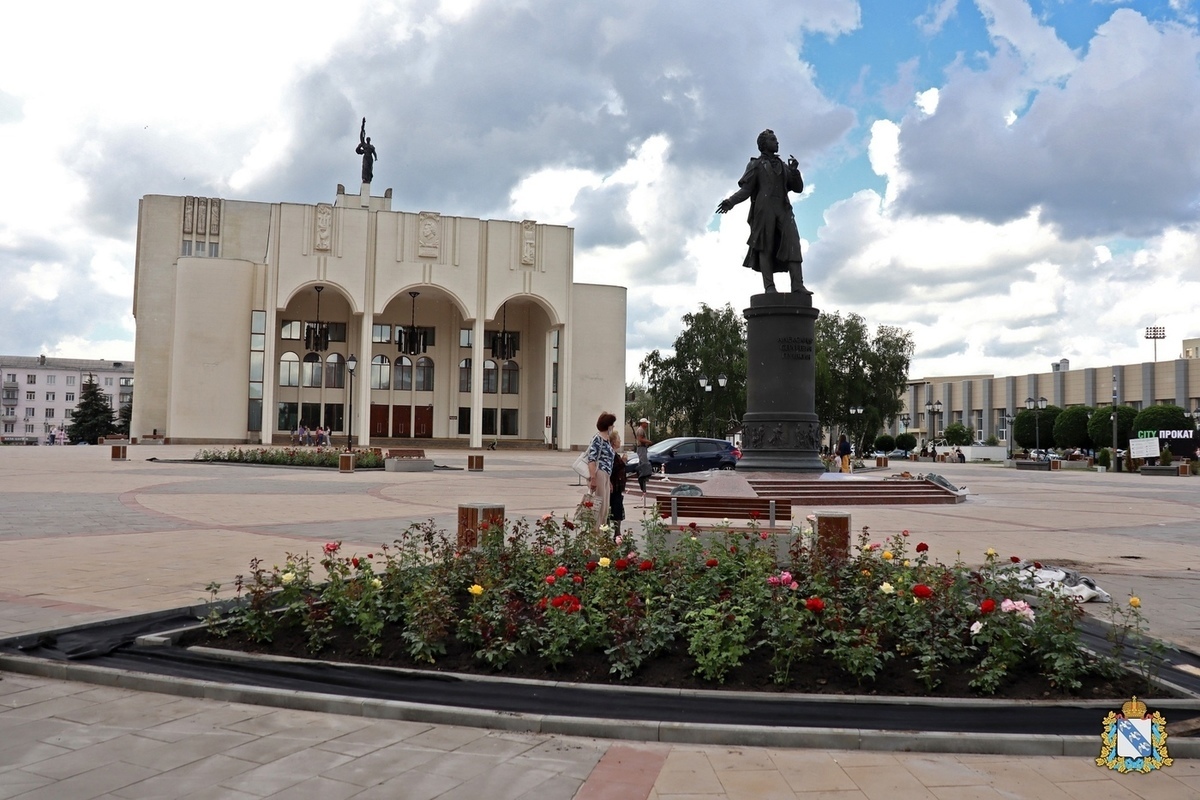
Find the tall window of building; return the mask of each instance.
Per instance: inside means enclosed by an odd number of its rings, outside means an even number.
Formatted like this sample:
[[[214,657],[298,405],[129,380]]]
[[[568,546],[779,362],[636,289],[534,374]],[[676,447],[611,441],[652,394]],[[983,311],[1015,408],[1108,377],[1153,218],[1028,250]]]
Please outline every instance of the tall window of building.
[[[415,390],[431,392],[434,390],[434,362],[429,357],[421,357],[416,361],[415,376]]]
[[[219,243],[215,242],[210,242],[209,247],[208,256],[215,258],[219,256]]]
[[[5,376],[5,382],[17,382],[17,375],[12,373],[7,373]]]
[[[500,414],[500,434],[507,436],[514,436],[518,435],[518,409],[510,408],[503,408]]]
[[[75,376],[66,376],[66,385],[70,386],[74,386],[76,384],[76,380]]]
[[[373,357],[371,364],[371,368],[370,389],[386,389],[390,388],[391,378],[390,360],[386,356],[378,355]]]
[[[467,393],[471,392],[471,380],[472,360],[469,358],[460,360],[459,367],[459,392],[463,393]]]
[[[473,328],[460,328],[459,346],[463,348],[469,348],[473,346]]]
[[[15,423],[10,423],[6,422],[3,426],[3,431],[6,433],[14,433]]]
[[[114,381],[112,377],[104,377],[104,386],[114,386]]]
[[[497,364],[493,359],[488,359],[484,361],[483,376],[483,394],[492,394],[497,393],[498,387],[498,377]]]
[[[66,392],[64,398],[65,402],[71,403],[75,402],[75,393],[71,392]]]
[[[307,353],[303,360],[301,376],[301,385],[305,387],[314,388],[319,388],[322,384],[322,361],[320,355],[316,353]]]
[[[298,426],[298,404],[294,402],[277,402],[277,409],[278,419],[277,430],[291,432],[296,430]]]
[[[300,361],[298,355],[292,352],[285,352],[280,356],[279,383],[280,386],[291,387],[298,387],[300,374]]]
[[[329,338],[331,342],[346,342],[346,324],[341,322],[328,322]]]
[[[345,384],[345,359],[340,353],[331,353],[326,359],[325,382],[325,387],[336,389],[344,388]]]
[[[519,394],[519,366],[515,361],[509,360],[504,362],[502,369],[501,384],[501,392],[504,394]]]
[[[27,374],[26,384],[33,385],[37,383],[37,374]]]
[[[54,385],[56,382],[56,377],[58,376],[52,375],[48,375],[46,378],[46,385]]]
[[[181,248],[181,256],[192,256],[192,240],[183,240]]]
[[[298,320],[282,320],[280,328],[280,338],[287,340],[300,340],[302,333],[302,322]]]
[[[26,401],[32,401],[36,400],[36,392],[32,391],[28,391],[26,394]]]
[[[32,407],[26,407],[25,412],[25,416],[27,418],[36,416],[36,408]]]
[[[55,408],[45,408],[45,417],[49,419],[55,417]]]
[[[54,392],[46,392],[45,398],[47,402],[54,402],[56,393]]]
[[[412,389],[413,373],[413,362],[408,356],[397,356],[395,363],[395,384],[394,388],[397,390],[408,391]]]
[[[372,324],[372,342],[379,343],[391,343],[391,325]]]
[[[250,368],[249,372],[247,406],[247,431],[258,432],[262,430],[265,370],[266,326],[266,312],[262,310],[251,310]],[[122,388],[121,401],[123,406],[132,400],[131,388],[133,379],[121,378],[120,383]]]

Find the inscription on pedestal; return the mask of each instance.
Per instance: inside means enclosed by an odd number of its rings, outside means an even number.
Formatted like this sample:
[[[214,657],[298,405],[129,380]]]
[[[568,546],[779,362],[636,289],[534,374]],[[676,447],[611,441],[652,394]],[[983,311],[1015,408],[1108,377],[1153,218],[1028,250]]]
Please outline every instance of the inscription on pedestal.
[[[786,360],[811,361],[813,356],[813,339],[797,336],[785,336],[778,338],[779,351],[782,358]]]

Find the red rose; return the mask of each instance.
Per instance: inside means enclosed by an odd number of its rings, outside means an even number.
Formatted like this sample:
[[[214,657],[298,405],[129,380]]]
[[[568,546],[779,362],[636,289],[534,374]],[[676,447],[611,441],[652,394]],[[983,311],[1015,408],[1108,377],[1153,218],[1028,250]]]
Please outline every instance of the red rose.
[[[366,557],[369,559],[373,559],[374,555],[373,553],[368,553]]]
[[[540,609],[545,609],[547,605],[547,600],[544,596],[538,600],[537,607]]]
[[[928,551],[929,547],[927,543],[921,542],[916,546],[915,550],[919,553]]]
[[[693,530],[697,530],[697,523],[691,521],[688,525],[689,528]]]
[[[585,569],[590,572],[594,572],[598,567],[598,561],[590,561],[585,565]]]
[[[576,526],[574,523],[569,520],[563,520],[563,526],[568,530],[574,530]]]
[[[562,577],[566,575],[568,571],[566,567],[559,565],[555,570],[555,576]]]
[[[553,598],[550,602],[551,605],[556,608],[561,608],[566,600],[566,595],[560,595]]]
[[[825,604],[821,598],[813,596],[807,599],[806,602],[806,609],[815,613],[821,613],[825,608]]]
[[[737,552],[737,547],[738,546],[734,545],[729,548],[731,554],[736,554]]]
[[[358,568],[359,564],[359,559],[356,557],[352,557],[351,562],[351,563],[354,568]]]
[[[552,575],[548,575],[545,579],[545,582],[550,585],[553,585],[556,581],[556,576]]]
[[[481,531],[486,531],[490,528],[489,522],[485,521],[481,523],[480,528]]]
[[[718,566],[718,560],[714,558],[709,558],[705,563],[707,567],[712,568]]]
[[[1016,563],[1020,563],[1021,561],[1020,557],[1014,556],[1010,556],[1010,561],[1015,564]]]
[[[749,518],[753,520],[757,520],[760,516],[760,512],[756,510],[749,511]]]
[[[654,565],[652,561],[648,559],[642,561],[639,565],[639,571],[649,571],[653,569]]]
[[[927,599],[933,596],[933,590],[928,586],[924,584],[917,584],[912,588],[913,595],[919,598]]]
[[[905,529],[901,531],[903,537],[908,537],[910,534],[909,530]]]
[[[574,575],[572,579],[574,583],[579,584],[583,582],[582,576],[578,575]]]
[[[1043,568],[1043,566],[1040,562],[1036,561],[1034,563],[1035,568],[1039,570]]]
[[[619,558],[614,562],[614,566],[616,570],[621,571],[625,570],[629,565],[629,561],[623,558]]]
[[[988,598],[981,602],[980,609],[981,613],[986,614],[991,613],[995,610],[996,606],[994,599]]]
[[[341,542],[327,542],[323,547],[324,553],[328,555],[332,555],[338,551],[340,547]]]

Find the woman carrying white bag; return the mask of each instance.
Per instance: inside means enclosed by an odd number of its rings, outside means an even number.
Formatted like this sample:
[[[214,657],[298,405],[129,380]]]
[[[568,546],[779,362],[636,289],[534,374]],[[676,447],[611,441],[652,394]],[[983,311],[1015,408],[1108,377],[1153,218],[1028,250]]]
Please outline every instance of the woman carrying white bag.
[[[588,493],[593,504],[592,510],[597,527],[606,524],[608,518],[611,489],[610,479],[615,453],[609,441],[609,434],[617,419],[613,413],[605,411],[599,417],[597,421],[598,434],[594,437],[584,455],[588,471]],[[585,501],[590,498],[585,494]]]

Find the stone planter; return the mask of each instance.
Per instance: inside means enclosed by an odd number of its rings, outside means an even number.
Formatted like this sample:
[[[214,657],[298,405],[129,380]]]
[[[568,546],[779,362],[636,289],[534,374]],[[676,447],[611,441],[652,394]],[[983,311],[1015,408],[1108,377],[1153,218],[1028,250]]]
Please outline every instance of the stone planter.
[[[1138,470],[1140,474],[1144,475],[1167,476],[1176,476],[1186,473],[1181,473],[1175,465],[1169,465],[1165,466],[1159,465],[1155,466],[1143,465]]]
[[[434,463],[432,459],[422,458],[388,458],[384,460],[385,472],[422,472],[434,470]]]

